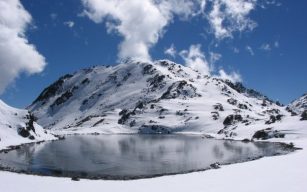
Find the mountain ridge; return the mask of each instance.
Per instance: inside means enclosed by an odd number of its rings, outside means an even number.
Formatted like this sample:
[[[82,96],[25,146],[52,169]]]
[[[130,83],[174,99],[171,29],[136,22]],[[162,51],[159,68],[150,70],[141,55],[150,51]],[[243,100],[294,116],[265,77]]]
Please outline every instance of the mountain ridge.
[[[160,60],[152,63],[146,62],[130,61],[114,66],[97,66],[81,70],[72,74],[65,75],[43,91],[28,109],[38,118],[38,122],[47,129],[72,133],[76,132],[105,133],[176,133],[187,132],[212,133],[232,137],[236,135],[239,130],[247,127],[260,126],[267,127],[271,124],[279,122],[285,117],[290,116],[289,112],[277,102],[273,101],[255,90],[246,88],[241,83],[235,83],[215,77],[204,75],[197,71],[167,60]],[[255,128],[250,128],[255,132]]]

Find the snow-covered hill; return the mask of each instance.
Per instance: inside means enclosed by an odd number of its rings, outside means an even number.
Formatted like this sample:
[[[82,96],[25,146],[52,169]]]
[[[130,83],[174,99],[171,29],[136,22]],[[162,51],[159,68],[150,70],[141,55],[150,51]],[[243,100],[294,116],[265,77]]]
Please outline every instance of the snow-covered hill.
[[[242,84],[229,81],[204,75],[190,68],[165,60],[149,63],[131,61],[115,66],[98,66],[82,70],[71,75],[69,74],[64,76],[44,90],[28,109],[33,113],[43,127],[64,133],[96,133],[166,133],[181,132],[214,134],[223,137],[235,137],[240,136],[248,138],[284,137],[284,132],[274,129],[284,122],[299,122],[298,117],[292,117],[290,112],[283,107],[254,90],[245,88]]]
[[[55,139],[55,137],[45,130],[34,121],[34,117],[26,110],[17,109],[9,106],[4,103],[4,102],[0,100],[0,149],[4,148],[11,145],[18,145],[22,143],[26,143],[36,141]]]
[[[303,120],[307,120],[307,93],[304,94],[304,95],[290,103],[287,107],[287,110],[293,114],[291,115],[300,115],[302,119]]]

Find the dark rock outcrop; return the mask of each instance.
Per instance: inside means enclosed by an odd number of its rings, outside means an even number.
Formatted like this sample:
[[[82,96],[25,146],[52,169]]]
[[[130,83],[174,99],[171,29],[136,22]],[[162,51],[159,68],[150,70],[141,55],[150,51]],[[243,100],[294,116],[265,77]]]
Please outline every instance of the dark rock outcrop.
[[[299,120],[307,120],[307,110],[305,110],[301,115],[301,119]]]
[[[118,124],[125,124],[126,122],[129,118],[132,112],[128,111],[130,110],[124,109],[118,114],[122,116],[121,117],[118,121]]]
[[[253,89],[249,89],[245,87],[242,83],[238,82],[234,83],[228,80],[226,80],[225,83],[230,87],[239,93],[243,93],[247,94],[247,95],[255,98],[262,99],[266,100],[272,103],[277,103],[275,104],[280,105],[280,103],[278,102],[274,102],[274,101],[270,99],[266,96],[259,92]]]
[[[143,69],[143,74],[146,75],[151,75],[157,70],[152,66],[154,65],[148,64],[150,65],[146,65]]]
[[[38,97],[32,104],[37,102],[41,101],[41,102],[48,99],[53,96],[59,91],[63,84],[65,80],[70,78],[74,76],[70,74],[67,74],[65,75],[60,78],[54,83],[50,85],[50,86],[43,90],[43,91]]]
[[[187,83],[187,81],[182,80],[184,81],[179,81],[172,84],[168,89],[161,97],[161,99],[173,99],[181,97],[185,98],[187,97],[192,98],[198,96],[199,96],[196,92],[196,88],[192,85]]]
[[[219,118],[219,113],[217,112],[211,112],[212,117],[214,120],[218,120]]]
[[[28,130],[24,128],[18,128],[18,130],[17,130],[19,135],[23,137],[28,137],[30,134]]]
[[[271,129],[273,128],[268,128],[266,129],[260,130],[254,133],[254,136],[253,134],[252,139],[257,139],[266,140],[272,138],[284,138],[285,136],[285,134],[279,132],[279,131]]]
[[[247,105],[245,104],[240,104],[239,103],[238,108],[242,109],[246,109],[244,110],[248,109]]]
[[[244,118],[240,115],[236,114],[237,115],[230,115],[225,118],[224,123],[223,121],[224,126],[227,126],[235,124],[238,122],[242,121],[243,119]]]
[[[218,103],[214,105],[213,104],[213,108],[218,111],[224,111],[223,105],[219,103]]]
[[[168,127],[160,125],[144,125],[140,127],[138,132],[141,134],[168,134],[172,133],[171,129],[168,128]]]
[[[59,97],[55,100],[55,101],[51,106],[51,108],[55,108],[53,107],[58,106],[64,103],[70,99],[73,95],[73,92],[77,89],[79,88],[76,86],[75,86],[70,90],[69,90],[64,93]]]
[[[151,90],[151,91],[155,91],[156,90],[164,87],[166,83],[165,84],[164,79],[167,77],[164,75],[160,75],[158,74],[153,77],[147,80],[149,82],[149,86]]]
[[[237,102],[239,102],[235,99],[231,98],[227,100],[228,103],[232,105],[237,105]]]
[[[275,115],[271,115],[269,120],[264,123],[267,124],[272,124],[276,122],[277,121],[281,121],[281,120],[283,116],[284,115],[279,115],[281,114],[274,116]]]
[[[27,117],[28,121],[29,120],[26,124],[26,129],[29,131],[33,131],[35,134],[34,122],[37,120],[35,116],[31,113],[29,113],[29,115]]]

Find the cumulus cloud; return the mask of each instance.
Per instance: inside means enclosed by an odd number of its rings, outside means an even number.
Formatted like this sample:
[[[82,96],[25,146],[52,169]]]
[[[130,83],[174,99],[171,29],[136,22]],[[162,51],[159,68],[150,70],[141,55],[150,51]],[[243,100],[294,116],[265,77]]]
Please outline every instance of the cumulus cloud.
[[[178,54],[181,56],[185,63],[185,65],[191,68],[200,72],[205,75],[210,75],[211,73],[210,65],[207,60],[205,55],[201,50],[201,45],[199,44],[195,44],[197,45],[191,45],[189,49],[187,50],[183,50]]]
[[[256,0],[210,0],[213,2],[212,9],[208,15],[208,19],[211,26],[214,34],[217,39],[223,39],[229,37],[233,37],[233,32],[237,31],[241,32],[247,30],[252,30],[258,25],[248,17],[251,11],[255,9],[256,4]]]
[[[33,74],[37,73],[42,72],[46,64],[45,59],[36,49],[35,46],[29,43],[25,35],[26,30],[32,19],[30,14],[26,11],[22,5],[19,0],[0,0],[0,67],[0,95],[4,91],[8,84],[12,83],[16,77],[18,77],[20,73],[24,72],[28,74]]]
[[[172,22],[175,16],[183,20],[189,20],[190,18],[199,16],[202,19],[207,19],[216,38],[221,39],[228,37],[232,37],[234,32],[239,31],[252,30],[257,24],[248,18],[249,13],[255,8],[255,0],[132,0],[81,0],[85,8],[83,15],[87,16],[93,21],[97,23],[105,23],[109,33],[114,32],[119,34],[124,38],[119,47],[119,58],[133,57],[131,58],[150,60],[151,58],[149,52],[150,48],[154,46],[166,31],[166,27]]]
[[[176,49],[173,43],[169,48],[165,49],[164,54],[165,54],[172,57],[173,58],[175,58],[177,53]]]
[[[192,1],[184,0],[133,0],[135,1],[127,0],[82,0],[85,7],[84,15],[88,16],[92,20],[97,23],[100,23],[106,21],[106,25],[109,33],[115,31],[125,38],[119,46],[119,58],[123,58],[130,57],[138,59],[150,60],[151,58],[149,53],[149,49],[158,42],[159,38],[163,35],[164,29],[172,20],[175,14],[184,19],[186,19],[195,14],[196,6],[202,1],[196,0]]]

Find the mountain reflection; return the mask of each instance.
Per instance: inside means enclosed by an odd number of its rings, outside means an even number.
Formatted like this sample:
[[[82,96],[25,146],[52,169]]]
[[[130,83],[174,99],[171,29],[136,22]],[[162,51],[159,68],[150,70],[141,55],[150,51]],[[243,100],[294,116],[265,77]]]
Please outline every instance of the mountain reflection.
[[[104,177],[121,178],[148,177],[156,175],[170,174],[187,172],[209,168],[211,164],[218,162],[222,164],[243,161],[264,156],[274,155],[276,153],[285,153],[278,145],[270,143],[245,143],[237,141],[228,141],[222,140],[204,139],[198,136],[170,135],[100,135],[98,136],[72,136],[60,141],[48,142],[41,144],[26,145],[17,150],[11,151],[6,154],[0,154],[1,164],[15,169],[16,170],[31,171],[35,173],[47,175],[62,174],[65,176],[70,176],[75,175],[87,177]]]

